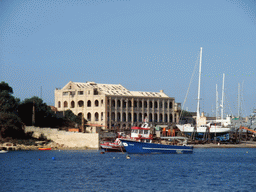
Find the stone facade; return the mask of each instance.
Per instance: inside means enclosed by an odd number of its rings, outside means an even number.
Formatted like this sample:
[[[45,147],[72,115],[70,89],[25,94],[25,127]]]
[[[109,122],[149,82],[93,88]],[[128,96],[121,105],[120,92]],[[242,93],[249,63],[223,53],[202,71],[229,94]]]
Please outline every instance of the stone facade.
[[[97,84],[93,82],[80,83],[74,82],[70,82],[61,89],[55,89],[55,106],[58,111],[72,110],[75,115],[84,115],[84,118],[87,119],[89,124],[98,124],[107,127],[108,129],[113,128],[123,128],[128,129],[132,126],[140,126],[145,120],[154,126],[155,125],[166,125],[170,127],[179,122],[180,103],[175,103],[175,99],[166,95],[162,90],[159,92],[148,92],[130,91],[119,84]]]

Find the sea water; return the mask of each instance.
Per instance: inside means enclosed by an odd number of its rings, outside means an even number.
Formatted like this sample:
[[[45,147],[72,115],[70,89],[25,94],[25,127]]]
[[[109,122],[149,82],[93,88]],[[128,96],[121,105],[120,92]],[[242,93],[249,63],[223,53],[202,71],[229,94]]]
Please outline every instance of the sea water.
[[[195,148],[193,154],[165,154],[143,155],[129,155],[131,159],[127,159],[125,153],[110,153],[100,154],[100,151],[94,150],[69,151],[65,150],[61,151],[12,151],[4,154],[0,154],[0,191],[11,191],[15,192],[24,191],[35,191],[39,192],[44,191],[126,191],[227,191],[255,191],[256,185],[256,148],[221,148],[216,149],[212,148]]]

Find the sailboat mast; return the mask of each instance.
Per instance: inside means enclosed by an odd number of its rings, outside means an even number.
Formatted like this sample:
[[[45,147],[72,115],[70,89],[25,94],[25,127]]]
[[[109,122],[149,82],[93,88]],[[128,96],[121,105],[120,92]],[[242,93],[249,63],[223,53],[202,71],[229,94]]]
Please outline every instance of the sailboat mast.
[[[222,91],[222,100],[221,113],[221,120],[223,120],[224,106],[224,84],[225,74],[223,74],[223,78]]]
[[[218,96],[217,83],[216,85],[216,121],[218,117]]]
[[[240,118],[240,83],[238,83],[238,118]]]
[[[202,46],[200,49],[200,56],[199,71],[199,75],[198,90],[198,95],[197,110],[197,127],[199,122],[200,116],[200,109],[199,111],[200,107],[200,90],[201,76],[201,71],[202,57]]]

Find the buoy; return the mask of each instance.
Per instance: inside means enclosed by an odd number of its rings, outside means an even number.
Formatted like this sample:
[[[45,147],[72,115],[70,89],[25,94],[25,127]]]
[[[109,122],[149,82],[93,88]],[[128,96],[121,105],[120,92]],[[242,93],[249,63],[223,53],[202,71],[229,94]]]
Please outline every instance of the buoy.
[[[128,155],[127,154],[126,159],[130,159],[130,156]]]
[[[100,154],[104,154],[104,152],[100,152]]]
[[[115,159],[115,157],[112,158]]]
[[[41,158],[37,159],[40,160],[40,159]]]

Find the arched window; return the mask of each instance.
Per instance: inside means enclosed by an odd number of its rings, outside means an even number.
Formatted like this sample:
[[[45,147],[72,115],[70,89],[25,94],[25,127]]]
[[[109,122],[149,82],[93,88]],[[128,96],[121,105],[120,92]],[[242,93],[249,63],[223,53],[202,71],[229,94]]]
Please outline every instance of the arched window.
[[[164,102],[164,108],[167,108],[167,102]]]
[[[123,100],[123,108],[126,108],[126,102],[127,101]]]
[[[66,100],[64,103],[64,108],[68,107],[68,104]]]
[[[168,118],[167,114],[165,114],[164,117],[164,122],[167,122]]]
[[[61,108],[61,102],[59,100],[58,104],[58,108]]]
[[[121,107],[121,103],[120,100],[117,100],[117,107]]]
[[[138,114],[134,113],[134,122],[137,122],[137,115]]]
[[[128,113],[128,122],[131,122],[131,113]]]
[[[128,102],[128,107],[130,108],[132,105],[130,99]]]
[[[120,112],[118,112],[117,115],[117,120],[119,123],[121,119],[120,116]]]
[[[73,100],[71,103],[71,108],[74,108],[75,106],[75,102]]]
[[[105,101],[101,100],[101,106],[103,106],[104,102]]]
[[[147,101],[144,101],[144,108],[147,108]]]
[[[111,120],[114,121],[115,121],[115,113],[113,111],[111,114]]]
[[[91,113],[87,113],[87,120],[90,121],[91,121]]]
[[[101,113],[101,121],[105,120],[104,119],[104,116],[102,111]]]
[[[142,101],[139,101],[139,108],[142,108]]]
[[[154,108],[158,108],[158,105],[156,100],[154,103]]]
[[[134,108],[137,108],[137,101],[134,101]]]
[[[78,100],[78,105],[79,107],[83,107],[84,105],[84,101],[80,100],[79,102]]]
[[[159,108],[162,108],[162,101],[160,101],[159,104]]]
[[[115,100],[110,101],[112,102],[112,107],[115,107]]]
[[[91,101],[89,99],[87,102],[87,107],[91,107]]]
[[[149,103],[149,108],[152,108],[153,106],[153,104],[151,100]]]
[[[169,108],[173,108],[173,106],[172,102],[169,102]]]
[[[149,122],[152,122],[152,113],[150,113],[149,116]]]
[[[126,122],[126,113],[123,113],[123,122]]]
[[[98,107],[99,105],[99,101],[97,100],[95,100],[95,106]]]
[[[173,116],[174,115],[170,114],[170,118],[169,122],[173,122]]]
[[[142,115],[143,114],[139,113],[139,122],[142,122]]]
[[[154,117],[154,122],[158,122],[157,112],[156,114],[155,112]]]
[[[161,114],[160,113],[159,122],[163,122],[163,115]]]
[[[95,121],[99,121],[99,115],[97,111],[95,114]]]

